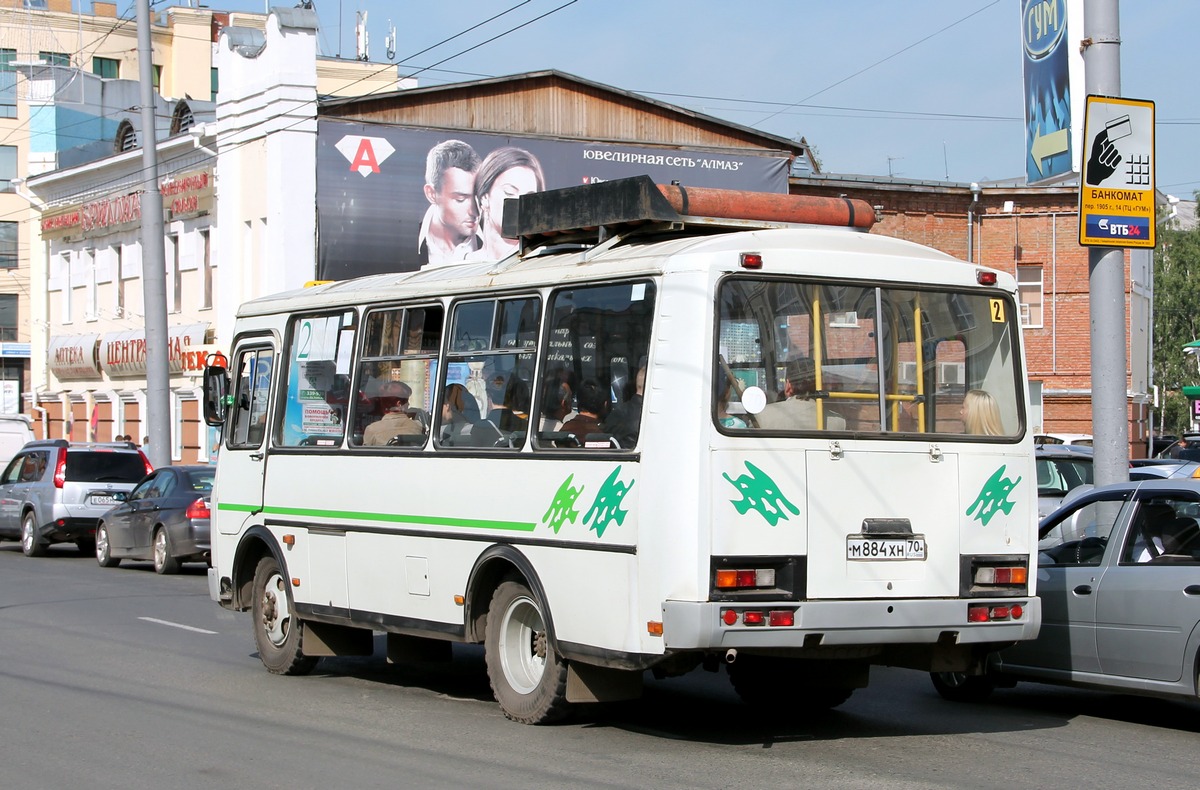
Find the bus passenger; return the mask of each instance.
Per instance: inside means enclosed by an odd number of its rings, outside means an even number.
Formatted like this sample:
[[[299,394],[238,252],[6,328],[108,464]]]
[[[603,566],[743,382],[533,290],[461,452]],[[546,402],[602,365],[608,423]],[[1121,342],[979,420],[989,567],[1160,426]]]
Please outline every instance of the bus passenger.
[[[561,431],[575,435],[581,446],[586,444],[587,435],[604,432],[600,422],[600,416],[607,403],[607,394],[594,379],[588,378],[582,382],[576,394],[577,415],[562,425]]]
[[[574,416],[571,411],[572,393],[570,385],[560,377],[553,377],[547,380],[543,390],[542,405],[542,419],[539,431],[543,433],[559,431],[568,415]]]
[[[502,432],[511,433],[516,432],[523,433],[528,429],[529,411],[531,397],[529,387],[519,376],[514,373],[510,377],[500,402],[495,404],[487,417]]]
[[[815,364],[811,358],[799,358],[786,362],[786,377],[782,400],[769,404],[755,417],[758,427],[767,430],[814,430],[818,428],[816,398],[823,397],[816,389],[815,375],[816,371]],[[829,430],[845,430],[845,420],[840,416],[826,410],[824,429]]]
[[[385,412],[383,417],[365,428],[363,439],[364,445],[386,446],[393,439],[399,436],[406,436],[420,435],[424,433],[420,423],[412,418],[408,412],[409,400],[411,396],[411,388],[403,382],[388,382],[381,386],[379,401]]]
[[[640,419],[643,405],[646,368],[644,363],[636,372],[634,391],[628,400],[616,406],[611,413],[604,421],[604,430],[616,438],[622,448],[631,448],[636,445],[640,429]]]
[[[450,446],[467,444],[472,426],[479,421],[479,409],[474,397],[462,383],[451,383],[446,388],[442,403],[442,419],[441,423],[442,441]]]
[[[965,394],[962,406],[962,413],[964,428],[967,433],[976,435],[999,436],[1005,435],[998,405],[994,397],[983,389],[972,389]]]

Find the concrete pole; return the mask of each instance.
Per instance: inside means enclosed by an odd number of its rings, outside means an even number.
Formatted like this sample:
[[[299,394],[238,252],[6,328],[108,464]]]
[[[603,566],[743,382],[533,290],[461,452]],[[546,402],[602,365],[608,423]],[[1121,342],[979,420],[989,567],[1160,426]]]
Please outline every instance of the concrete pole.
[[[1089,253],[1091,368],[1094,450],[1094,478],[1097,485],[1127,481],[1129,477],[1129,424],[1127,400],[1127,357],[1126,348],[1127,326],[1125,296],[1124,248],[1090,247]],[[1119,15],[1118,0],[1084,0],[1084,45],[1085,83],[1087,95],[1121,96]]]
[[[146,399],[143,420],[149,440],[148,458],[155,467],[170,465],[171,451],[168,338],[164,239],[163,230],[163,202],[159,184],[156,143],[156,99],[153,83],[153,62],[151,36],[151,20],[149,0],[137,0],[137,30],[141,103],[143,167],[144,178],[141,200],[142,280],[143,285],[146,344]]]

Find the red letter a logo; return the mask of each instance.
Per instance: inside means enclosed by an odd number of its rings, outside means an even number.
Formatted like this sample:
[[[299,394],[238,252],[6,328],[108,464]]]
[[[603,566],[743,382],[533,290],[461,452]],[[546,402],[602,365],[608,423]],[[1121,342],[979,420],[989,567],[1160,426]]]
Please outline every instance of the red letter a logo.
[[[370,138],[363,137],[360,141],[357,151],[350,165],[350,170],[361,172],[360,168],[367,167],[371,172],[376,173],[380,172]]]

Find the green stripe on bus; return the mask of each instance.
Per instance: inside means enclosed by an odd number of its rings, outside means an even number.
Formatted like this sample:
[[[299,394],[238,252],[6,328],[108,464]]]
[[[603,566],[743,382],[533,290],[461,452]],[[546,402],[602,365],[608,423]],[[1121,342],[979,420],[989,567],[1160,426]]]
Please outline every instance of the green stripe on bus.
[[[535,522],[519,522],[476,519],[408,515],[400,514],[269,506],[261,509],[266,514],[278,516],[306,517],[339,520],[362,521],[366,520],[409,524],[479,529],[532,532],[537,527]],[[254,506],[229,503],[220,503],[217,509],[241,512],[251,512],[259,509]]]

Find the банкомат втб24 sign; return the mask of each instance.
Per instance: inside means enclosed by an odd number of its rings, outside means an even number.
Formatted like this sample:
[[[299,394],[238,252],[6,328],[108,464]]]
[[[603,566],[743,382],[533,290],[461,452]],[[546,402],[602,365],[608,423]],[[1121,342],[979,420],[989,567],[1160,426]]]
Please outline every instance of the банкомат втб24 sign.
[[[1153,248],[1155,244],[1155,201],[1154,104],[1150,101],[1089,95],[1087,99],[1080,181],[1080,245]]]

